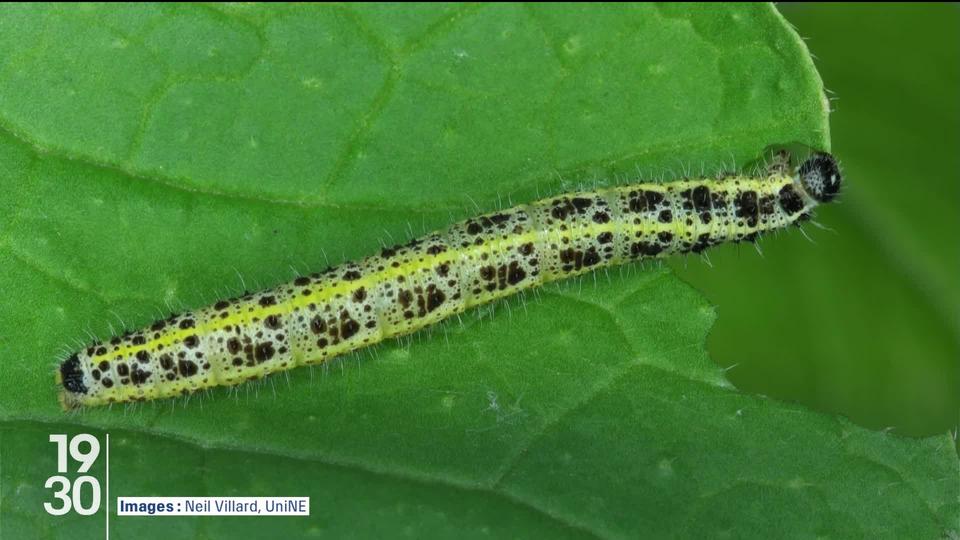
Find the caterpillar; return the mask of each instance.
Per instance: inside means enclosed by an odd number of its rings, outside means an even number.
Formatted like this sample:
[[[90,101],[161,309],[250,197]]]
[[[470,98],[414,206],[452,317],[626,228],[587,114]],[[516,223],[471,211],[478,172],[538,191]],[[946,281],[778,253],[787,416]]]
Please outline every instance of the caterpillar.
[[[465,310],[530,288],[611,265],[679,253],[697,253],[722,242],[754,241],[758,235],[809,218],[813,208],[834,198],[840,188],[841,174],[833,155],[816,152],[792,170],[783,159],[758,175],[731,175],[718,179],[689,179],[664,184],[643,183],[561,195],[472,218],[356,262],[348,262],[265,291],[220,301],[211,306],[160,320],[145,328],[102,342],[96,341],[62,361],[56,374],[63,409],[172,397],[212,387],[234,385],[300,366],[316,364],[386,339],[409,334]]]

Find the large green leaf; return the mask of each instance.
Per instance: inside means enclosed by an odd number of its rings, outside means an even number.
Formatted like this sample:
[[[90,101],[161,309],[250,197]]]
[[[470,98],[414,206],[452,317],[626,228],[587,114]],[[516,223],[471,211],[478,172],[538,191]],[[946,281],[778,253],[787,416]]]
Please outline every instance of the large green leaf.
[[[296,371],[261,384],[178,401],[64,414],[57,409],[52,365],[61,352],[120,325],[139,326],[172,308],[196,307],[239,289],[272,284],[333,261],[365,255],[384,242],[437,227],[481,209],[602,177],[635,177],[638,169],[655,174],[752,160],[768,145],[793,142],[829,148],[821,82],[802,43],[770,5],[697,7],[473,6],[468,7],[184,6],[16,8],[0,13],[0,280],[5,299],[0,308],[0,386],[0,532],[16,537],[80,538],[102,534],[102,516],[53,518],[41,513],[43,482],[56,468],[49,432],[111,434],[111,495],[310,495],[314,509],[310,518],[116,518],[111,531],[124,537],[479,536],[845,536],[934,537],[957,527],[957,456],[948,436],[905,440],[788,404],[735,392],[703,352],[714,309],[667,270],[650,267],[603,273],[533,295],[321,369]]]

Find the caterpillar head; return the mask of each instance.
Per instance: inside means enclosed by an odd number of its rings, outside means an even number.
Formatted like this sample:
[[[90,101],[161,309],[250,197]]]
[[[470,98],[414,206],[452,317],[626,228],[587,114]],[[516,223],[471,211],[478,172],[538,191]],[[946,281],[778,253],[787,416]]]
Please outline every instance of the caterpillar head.
[[[834,198],[840,189],[842,177],[837,161],[831,154],[818,152],[813,154],[799,167],[798,172],[799,179],[808,195],[821,203],[828,202]]]

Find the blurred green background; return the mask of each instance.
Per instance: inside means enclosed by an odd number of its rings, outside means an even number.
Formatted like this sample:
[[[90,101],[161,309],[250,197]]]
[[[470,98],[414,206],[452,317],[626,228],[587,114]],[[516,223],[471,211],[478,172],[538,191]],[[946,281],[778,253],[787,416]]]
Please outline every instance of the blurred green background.
[[[816,409],[844,414],[862,425],[909,435],[927,435],[955,429],[960,419],[960,222],[960,10],[957,5],[782,4],[777,6],[807,41],[832,100],[831,122],[833,151],[842,162],[846,183],[839,203],[822,209],[815,220],[833,231],[804,227],[812,242],[796,231],[762,242],[763,258],[752,250],[731,246],[709,253],[713,268],[692,261],[672,263],[679,274],[719,306],[719,317],[708,342],[712,358],[728,369],[728,377],[741,389],[810,405]],[[744,294],[741,283],[753,283],[752,293]]]

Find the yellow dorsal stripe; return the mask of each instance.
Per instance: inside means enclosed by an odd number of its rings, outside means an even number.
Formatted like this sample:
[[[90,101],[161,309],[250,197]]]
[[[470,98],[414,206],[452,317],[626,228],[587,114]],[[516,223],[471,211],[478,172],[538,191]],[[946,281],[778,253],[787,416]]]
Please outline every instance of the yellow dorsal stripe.
[[[352,281],[342,281],[332,286],[312,292],[308,295],[296,297],[271,306],[255,305],[253,310],[230,314],[228,317],[202,323],[193,328],[167,330],[155,339],[150,339],[141,345],[122,345],[109,353],[111,358],[129,356],[143,350],[152,350],[162,346],[167,347],[191,335],[200,335],[221,330],[228,326],[247,324],[256,319],[261,320],[272,315],[285,315],[311,304],[319,305],[339,295],[350,293],[361,287],[371,288],[399,276],[406,276],[466,257],[478,257],[485,253],[501,252],[540,239],[541,231],[534,230],[466,248],[451,247],[448,251],[419,260],[413,260],[395,267],[389,266],[383,270],[371,273]],[[687,226],[682,222],[664,223],[643,223],[637,224],[612,221],[604,224],[593,224],[558,232],[559,237],[566,237],[571,239],[598,235],[607,232],[615,233],[624,232],[633,234],[639,231],[654,232],[668,231],[680,236],[686,232]],[[773,187],[777,192],[784,184],[793,181],[789,176],[778,176],[765,179],[742,177],[737,178],[743,188],[769,193]],[[668,185],[675,191],[681,191],[687,187],[700,185],[700,181],[679,181]],[[646,185],[642,189],[663,192],[667,191],[667,185],[652,186]],[[612,191],[627,192],[636,188],[629,186],[612,188]]]

